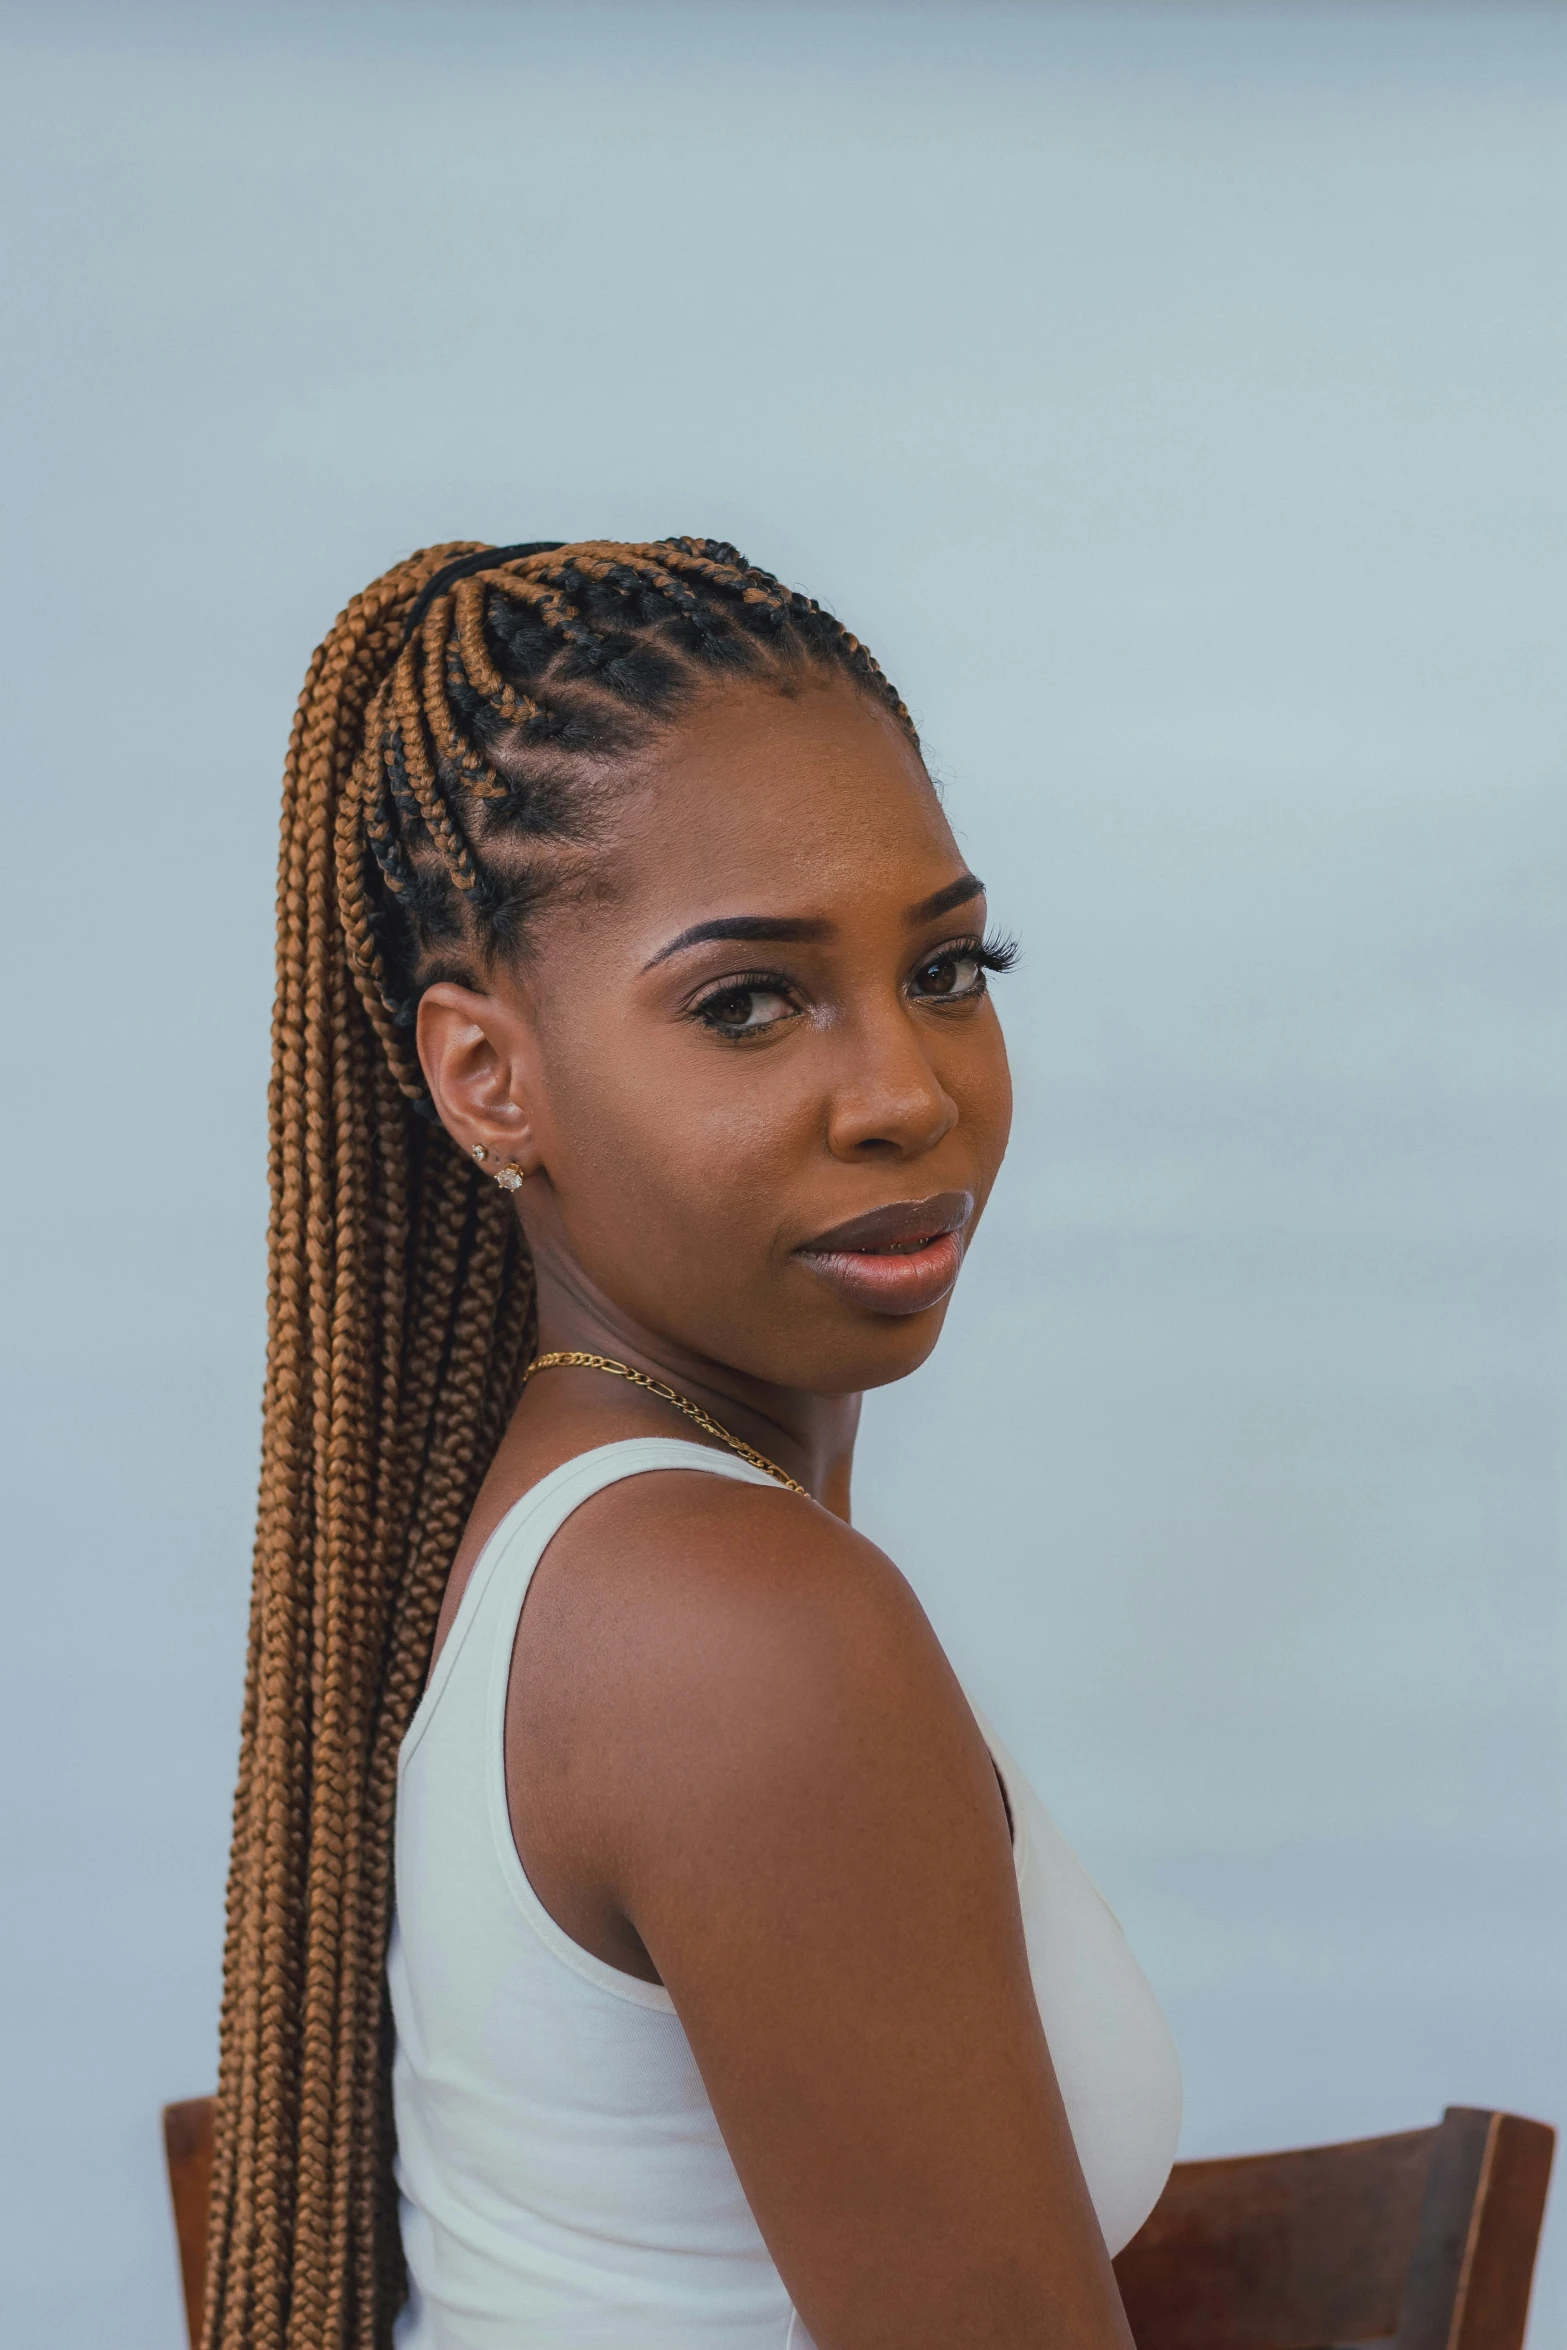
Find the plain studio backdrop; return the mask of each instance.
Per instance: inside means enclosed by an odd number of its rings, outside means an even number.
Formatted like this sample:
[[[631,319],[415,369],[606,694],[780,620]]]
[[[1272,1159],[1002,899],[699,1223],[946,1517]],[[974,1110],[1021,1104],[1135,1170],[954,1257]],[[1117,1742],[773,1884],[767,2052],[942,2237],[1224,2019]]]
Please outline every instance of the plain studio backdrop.
[[[1020,1093],[1014,1150],[934,1362],[868,1407],[858,1513],[910,1573],[958,1664],[1104,1885],[1174,2021],[1193,2155],[1424,2125],[1453,2100],[1567,2119],[1561,1568],[1567,980],[1563,721],[1567,12],[1396,7],[329,4],[17,9],[2,19],[9,527],[4,579],[5,1326],[4,1955],[0,1989],[0,2341],[61,2350],[174,2350],[180,2326],[156,2112],[210,2086],[264,1349],[264,1138],[277,780],[310,650],[350,593],[410,548],[436,539],[720,534],[833,604],[882,656],[922,725],[964,847],[1026,955],[1002,1002]],[[1567,2231],[1542,2272],[1535,2342],[1567,2326]]]

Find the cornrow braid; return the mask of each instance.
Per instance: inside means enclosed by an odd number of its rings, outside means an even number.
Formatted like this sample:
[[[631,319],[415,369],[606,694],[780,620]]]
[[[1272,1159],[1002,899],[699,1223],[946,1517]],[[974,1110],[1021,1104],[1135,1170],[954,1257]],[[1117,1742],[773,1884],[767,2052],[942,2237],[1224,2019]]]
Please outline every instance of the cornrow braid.
[[[515,1404],[535,1334],[532,1270],[512,1206],[437,1129],[412,1038],[418,995],[437,976],[474,976],[521,947],[569,852],[591,839],[606,772],[710,684],[814,670],[847,675],[914,737],[907,711],[865,648],[830,615],[719,541],[679,538],[647,544],[446,545],[412,555],[352,600],[312,660],[293,725],[284,777],[270,1116],[269,1337],[254,1583],[229,1886],[204,2350],[386,2350],[405,2287],[396,2218],[384,1966],[390,1921],[397,1755],[423,1686],[444,1584],[475,1495]]]

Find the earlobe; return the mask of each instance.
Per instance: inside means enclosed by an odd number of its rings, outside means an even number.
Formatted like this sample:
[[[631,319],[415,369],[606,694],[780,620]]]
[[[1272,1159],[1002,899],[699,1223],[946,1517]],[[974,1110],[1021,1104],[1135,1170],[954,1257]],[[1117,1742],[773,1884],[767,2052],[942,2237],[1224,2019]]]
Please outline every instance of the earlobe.
[[[522,1166],[513,1158],[494,1174],[493,1179],[499,1188],[511,1193],[519,1189],[529,1173],[534,1171],[531,1166]],[[491,1155],[483,1143],[475,1143],[471,1146],[470,1155],[477,1162],[485,1162]]]

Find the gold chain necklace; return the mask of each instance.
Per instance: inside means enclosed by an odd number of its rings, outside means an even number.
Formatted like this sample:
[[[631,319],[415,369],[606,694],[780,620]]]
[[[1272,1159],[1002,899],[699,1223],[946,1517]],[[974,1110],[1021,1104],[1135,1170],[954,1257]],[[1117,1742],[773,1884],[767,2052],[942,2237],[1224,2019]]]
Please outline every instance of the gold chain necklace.
[[[709,1434],[717,1438],[736,1455],[761,1470],[786,1489],[810,1498],[808,1490],[764,1454],[737,1438],[693,1401],[662,1381],[615,1360],[585,1351],[567,1350],[538,1355],[524,1372],[524,1386],[539,1372],[552,1367],[585,1367],[618,1376],[673,1406]]]

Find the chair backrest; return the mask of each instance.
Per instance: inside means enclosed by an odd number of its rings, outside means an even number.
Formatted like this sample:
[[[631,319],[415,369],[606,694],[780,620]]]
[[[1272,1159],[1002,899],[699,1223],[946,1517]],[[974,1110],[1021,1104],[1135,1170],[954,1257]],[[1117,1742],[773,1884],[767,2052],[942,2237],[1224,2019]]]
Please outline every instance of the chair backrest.
[[[1305,2350],[1388,2341],[1398,2350],[1521,2350],[1555,2134],[1543,2124],[1501,2112],[1449,2107],[1439,2127],[1345,2144],[1176,2166],[1160,2203],[1114,2265],[1138,2350]]]
[[[212,2164],[215,2099],[206,2097],[169,2105],[163,2109],[164,2140],[191,2350],[198,2350],[205,2298],[209,2190]]]
[[[1449,2107],[1439,2127],[1339,2145],[1176,2165],[1160,2203],[1114,2265],[1138,2350],[1314,2350],[1387,2341],[1397,2350],[1520,2350],[1555,2138],[1545,2125],[1505,2113]],[[200,2098],[165,2108],[164,2130],[190,2341],[197,2350],[204,2299],[214,2101]]]

